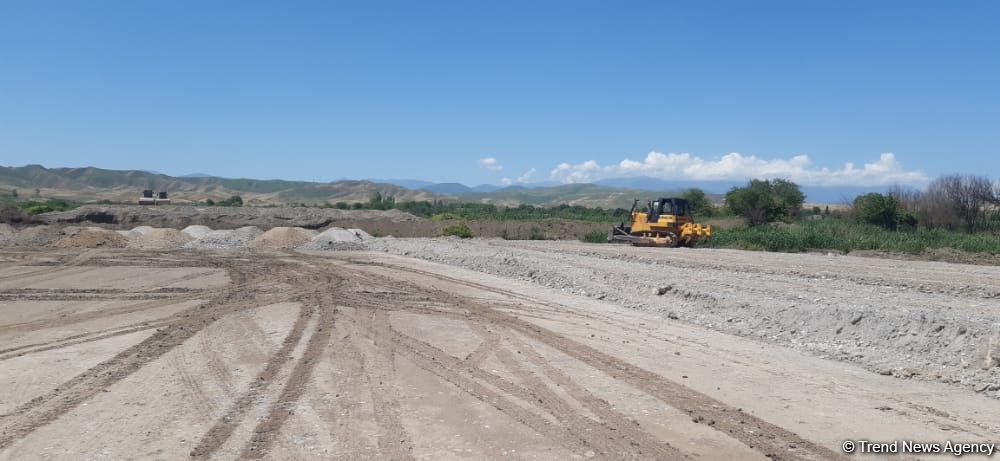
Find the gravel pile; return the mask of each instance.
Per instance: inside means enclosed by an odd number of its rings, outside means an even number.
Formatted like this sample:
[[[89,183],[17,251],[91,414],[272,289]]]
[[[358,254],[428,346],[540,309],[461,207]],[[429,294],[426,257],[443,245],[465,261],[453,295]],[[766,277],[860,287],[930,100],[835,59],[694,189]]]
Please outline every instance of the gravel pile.
[[[137,233],[130,237],[128,243],[128,248],[147,250],[160,250],[181,248],[186,244],[195,239],[191,236],[175,229],[167,228],[150,228],[140,233]]]
[[[250,248],[265,249],[287,249],[296,248],[311,241],[317,235],[317,231],[295,227],[275,227],[262,234],[253,240],[250,244]]]
[[[65,236],[57,226],[39,225],[21,229],[14,237],[13,242],[13,246],[34,247],[45,247],[50,246],[56,241]]]
[[[196,240],[202,237],[213,231],[212,229],[206,226],[202,225],[190,225],[180,231]]]
[[[120,230],[116,231],[118,234],[123,236],[130,240],[140,236],[148,232],[153,229],[151,226],[138,226],[130,230]]]
[[[337,227],[333,227],[317,235],[310,241],[298,248],[306,250],[362,250],[366,248],[364,239],[355,232],[356,229],[349,230]],[[370,240],[371,236],[365,233],[366,234]]]
[[[54,242],[54,246],[58,248],[125,248],[129,242],[127,238],[121,235],[116,232],[100,228],[92,228],[74,229],[66,228],[64,232],[66,236]]]
[[[356,235],[360,240],[365,241],[369,241],[375,238],[369,234],[361,229],[353,228],[348,230]]]
[[[195,249],[226,250],[246,248],[252,241],[263,233],[260,229],[254,226],[247,226],[232,230],[217,230],[211,231],[199,238],[185,244],[183,248]]]

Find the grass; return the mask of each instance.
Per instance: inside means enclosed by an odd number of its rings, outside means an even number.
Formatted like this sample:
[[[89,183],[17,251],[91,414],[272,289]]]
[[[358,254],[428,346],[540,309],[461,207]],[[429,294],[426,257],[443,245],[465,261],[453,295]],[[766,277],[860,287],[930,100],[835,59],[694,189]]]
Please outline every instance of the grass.
[[[18,203],[17,206],[23,210],[26,214],[31,215],[55,211],[65,211],[73,209],[80,205],[77,203],[62,199],[49,199],[44,201],[27,201]]]
[[[908,231],[890,231],[876,226],[856,223],[840,219],[801,222],[789,225],[770,225],[755,227],[736,227],[715,229],[711,240],[703,245],[709,247],[772,251],[794,252],[814,249],[835,250],[846,252],[865,250],[918,254],[930,249],[945,248],[975,253],[1000,254],[1000,235],[982,234],[968,234],[938,229],[920,229]]]
[[[471,230],[465,222],[459,222],[445,227],[442,231],[442,236],[457,236],[461,238],[471,238],[474,236]]]
[[[608,236],[607,232],[598,230],[588,232],[582,236],[580,240],[587,243],[608,243]]]

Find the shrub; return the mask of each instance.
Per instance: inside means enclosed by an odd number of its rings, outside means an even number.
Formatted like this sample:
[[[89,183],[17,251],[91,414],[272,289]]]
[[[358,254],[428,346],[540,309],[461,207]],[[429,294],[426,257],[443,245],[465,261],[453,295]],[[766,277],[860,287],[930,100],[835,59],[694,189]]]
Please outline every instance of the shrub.
[[[704,191],[698,188],[691,188],[682,193],[681,197],[687,200],[694,216],[705,217],[711,217],[716,214],[715,212],[715,208]]]
[[[62,199],[50,199],[43,201],[31,201],[23,202],[18,205],[25,214],[32,215],[56,211],[65,211],[73,209],[77,207],[77,203]]]
[[[227,199],[221,200],[215,203],[218,206],[226,206],[239,207],[243,206],[243,202],[242,197],[238,195],[234,195]]]
[[[587,243],[608,243],[607,236],[607,232],[602,231],[598,230],[594,230],[588,232],[582,236],[580,240]]]
[[[800,211],[805,199],[804,195],[795,183],[783,179],[767,180],[754,180],[750,181],[745,187],[734,187],[726,195],[726,205],[734,214],[744,217],[752,227],[781,219],[788,219],[796,217]]]
[[[858,222],[876,225],[891,230],[896,230],[901,220],[901,209],[899,201],[894,197],[877,193],[869,193],[856,197],[853,203],[853,211],[854,217]]]
[[[459,222],[445,227],[442,231],[442,236],[457,236],[461,238],[472,238],[473,234],[471,230],[465,222]]]

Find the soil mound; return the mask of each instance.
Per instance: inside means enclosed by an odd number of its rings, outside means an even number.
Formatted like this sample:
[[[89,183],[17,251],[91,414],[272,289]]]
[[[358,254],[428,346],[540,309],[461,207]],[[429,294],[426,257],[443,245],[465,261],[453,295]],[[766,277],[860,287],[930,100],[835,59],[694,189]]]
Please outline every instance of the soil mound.
[[[126,247],[128,243],[128,239],[116,232],[100,228],[85,228],[80,230],[75,229],[68,231],[66,236],[56,241],[53,246],[60,248],[122,248]]]
[[[316,231],[295,227],[275,227],[262,234],[256,238],[250,243],[250,247],[262,249],[288,249],[298,247],[311,241],[317,235]]]
[[[333,227],[315,236],[311,241],[300,247],[301,249],[310,250],[359,250],[365,248],[362,238],[353,231],[337,227]]]
[[[45,225],[26,227],[16,234],[13,240],[13,245],[28,247],[42,247],[49,246],[64,236],[58,227]]]
[[[129,238],[128,248],[150,250],[173,249],[182,247],[187,243],[195,239],[191,236],[175,229],[169,228],[149,228],[149,230]]]
[[[226,250],[246,248],[252,241],[263,233],[260,229],[254,226],[247,226],[232,230],[215,230],[208,233],[203,236],[184,245],[184,248],[197,249]]]
[[[212,229],[206,226],[202,225],[191,225],[184,228],[181,232],[188,235],[194,239],[198,239],[206,235],[212,231]]]
[[[365,241],[373,240],[374,237],[361,229],[353,228],[348,230],[356,235],[360,240]]]

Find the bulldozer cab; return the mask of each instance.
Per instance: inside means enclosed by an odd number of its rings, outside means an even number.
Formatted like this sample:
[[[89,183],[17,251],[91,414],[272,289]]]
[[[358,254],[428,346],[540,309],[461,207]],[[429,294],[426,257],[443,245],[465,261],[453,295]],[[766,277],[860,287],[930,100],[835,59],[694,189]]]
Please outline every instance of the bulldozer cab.
[[[679,217],[691,217],[691,212],[689,203],[685,199],[677,198],[660,198],[654,201],[649,201],[647,205],[647,222],[654,222],[658,221],[661,215],[671,215]]]

